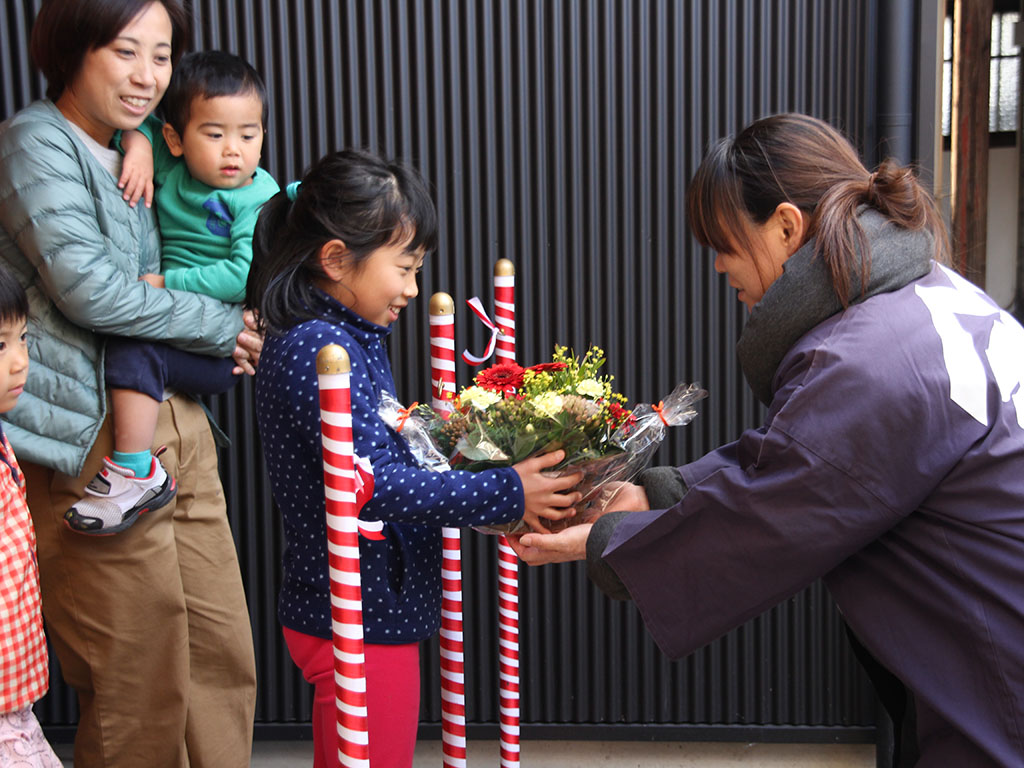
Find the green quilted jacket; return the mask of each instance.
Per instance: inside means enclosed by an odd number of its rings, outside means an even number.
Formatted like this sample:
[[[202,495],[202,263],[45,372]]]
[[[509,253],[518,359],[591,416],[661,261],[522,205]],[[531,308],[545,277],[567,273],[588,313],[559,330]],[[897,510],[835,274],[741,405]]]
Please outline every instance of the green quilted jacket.
[[[144,273],[159,272],[160,244],[153,212],[140,204],[133,210],[122,198],[113,176],[93,157],[52,102],[43,100],[33,103],[0,125],[0,258],[27,289],[30,303],[29,340],[30,369],[26,387],[15,409],[4,415],[5,429],[19,459],[38,463],[72,475],[79,474],[107,411],[103,374],[105,334],[163,341],[192,352],[228,357],[242,325],[240,308],[202,295],[154,288],[137,279]]]

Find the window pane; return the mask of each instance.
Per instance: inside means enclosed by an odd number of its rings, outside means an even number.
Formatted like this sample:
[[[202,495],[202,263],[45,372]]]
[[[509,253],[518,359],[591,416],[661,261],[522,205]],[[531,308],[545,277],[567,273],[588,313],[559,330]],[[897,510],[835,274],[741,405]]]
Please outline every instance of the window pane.
[[[999,79],[998,112],[995,126],[989,130],[1002,131],[1016,131],[1018,91],[1017,87],[1020,62],[1019,58],[1008,58],[1001,60],[999,68]]]
[[[1018,12],[993,14],[991,41],[991,60],[989,90],[989,112],[990,132],[1016,130],[1020,47],[1016,43],[1016,27],[1019,17]],[[942,135],[947,136],[951,134],[953,29],[952,17],[947,17],[944,21],[943,49],[944,53],[942,91],[943,95],[942,118]]]
[[[1000,34],[999,54],[1003,56],[1019,56],[1019,48],[1016,41],[1016,25],[1019,14],[1015,12],[996,15],[1000,22],[1001,29]]]

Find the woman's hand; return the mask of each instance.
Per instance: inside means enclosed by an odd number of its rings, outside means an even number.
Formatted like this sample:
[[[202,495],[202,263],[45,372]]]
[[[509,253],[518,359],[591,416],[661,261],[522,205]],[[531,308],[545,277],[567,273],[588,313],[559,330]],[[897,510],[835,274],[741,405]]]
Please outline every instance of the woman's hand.
[[[610,482],[602,488],[594,502],[587,510],[584,518],[589,522],[593,522],[602,516],[611,512],[622,511],[641,511],[650,509],[649,501],[644,487],[628,482]]]
[[[581,497],[580,492],[564,493],[578,484],[582,479],[582,473],[574,473],[559,477],[554,477],[542,471],[556,465],[564,459],[564,451],[559,450],[553,452],[530,458],[513,465],[513,469],[519,474],[524,496],[524,509],[523,520],[532,530],[547,533],[548,529],[543,526],[539,519],[561,520],[575,515],[575,511],[572,507]]]
[[[263,344],[263,333],[259,330],[254,313],[250,310],[244,310],[243,315],[243,321],[245,326],[237,336],[235,349],[232,356],[237,364],[232,373],[254,375]]]
[[[151,207],[154,193],[154,167],[152,147],[145,135],[136,130],[122,131],[121,144],[124,154],[121,176],[118,181],[118,188],[123,190],[123,197],[133,209],[139,200],[144,198],[146,208]]]
[[[586,546],[592,524],[586,523],[569,527],[557,533],[538,533],[510,534],[506,537],[510,545],[523,562],[532,565],[577,561],[586,559]]]

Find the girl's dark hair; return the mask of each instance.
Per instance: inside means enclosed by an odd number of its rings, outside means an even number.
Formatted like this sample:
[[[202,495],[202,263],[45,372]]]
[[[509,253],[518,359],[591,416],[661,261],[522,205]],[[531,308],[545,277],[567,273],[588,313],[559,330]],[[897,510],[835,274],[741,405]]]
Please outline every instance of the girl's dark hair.
[[[190,53],[184,56],[174,69],[167,89],[160,104],[161,111],[165,121],[170,123],[179,136],[183,136],[190,117],[193,101],[198,98],[208,99],[217,97],[252,94],[259,98],[262,106],[262,124],[266,127],[268,112],[267,95],[263,80],[254,68],[242,58],[224,51],[215,50]]]
[[[323,244],[336,239],[343,242],[354,265],[364,263],[377,248],[411,238],[406,250],[428,253],[437,248],[437,213],[425,183],[416,171],[400,163],[388,161],[366,151],[349,149],[326,155],[306,171],[293,201],[285,188],[263,205],[254,233],[252,266],[248,278],[245,305],[256,312],[260,326],[279,333],[299,322],[316,317],[316,283],[327,278],[318,259]]]
[[[29,317],[29,304],[25,289],[5,265],[0,262],[0,323],[5,324],[23,321]]]
[[[872,206],[902,228],[929,231],[934,239],[936,260],[948,264],[948,241],[941,216],[934,201],[911,170],[888,158],[869,174],[851,143],[827,122],[805,115],[791,113],[771,116],[755,121],[733,138],[723,139],[710,149],[697,171],[687,192],[687,211],[691,230],[699,243],[724,253],[754,252],[754,227],[766,223],[781,202],[790,202],[808,217],[805,238],[815,237],[815,258],[823,258],[828,266],[837,297],[846,306],[850,299],[850,274],[859,269],[861,286],[867,286],[870,269],[870,251],[856,213],[860,205]],[[866,256],[859,260],[858,251]]]
[[[189,27],[189,18],[178,0],[44,0],[33,24],[30,43],[31,58],[47,80],[46,97],[55,102],[78,73],[86,53],[109,44],[140,12],[155,2],[164,5],[172,24],[172,65],[176,64],[184,51]]]

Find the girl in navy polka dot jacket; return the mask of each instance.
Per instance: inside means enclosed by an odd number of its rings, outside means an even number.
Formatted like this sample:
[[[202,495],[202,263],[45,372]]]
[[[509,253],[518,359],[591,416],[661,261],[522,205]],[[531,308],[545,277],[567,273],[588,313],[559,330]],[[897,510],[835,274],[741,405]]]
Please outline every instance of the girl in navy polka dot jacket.
[[[567,491],[580,479],[574,475],[555,479],[541,473],[562,459],[561,450],[505,468],[475,474],[457,471],[440,474],[419,468],[402,438],[384,425],[377,413],[382,392],[395,393],[385,341],[397,316],[417,294],[416,275],[436,242],[436,213],[424,183],[413,170],[361,151],[347,150],[323,157],[300,182],[289,186],[264,205],[256,230],[246,299],[267,331],[256,380],[256,402],[259,428],[274,497],[282,515],[286,539],[283,582],[277,611],[292,658],[314,686],[315,766],[335,764],[334,689],[316,354],[327,343],[341,343],[350,355],[354,452],[373,463],[374,492],[359,516],[384,522],[383,540],[360,539],[361,570],[371,762],[375,768],[411,765],[419,707],[418,642],[437,632],[440,618],[441,527],[504,523],[522,519],[541,532],[540,517],[556,520],[572,514],[579,494]]]

